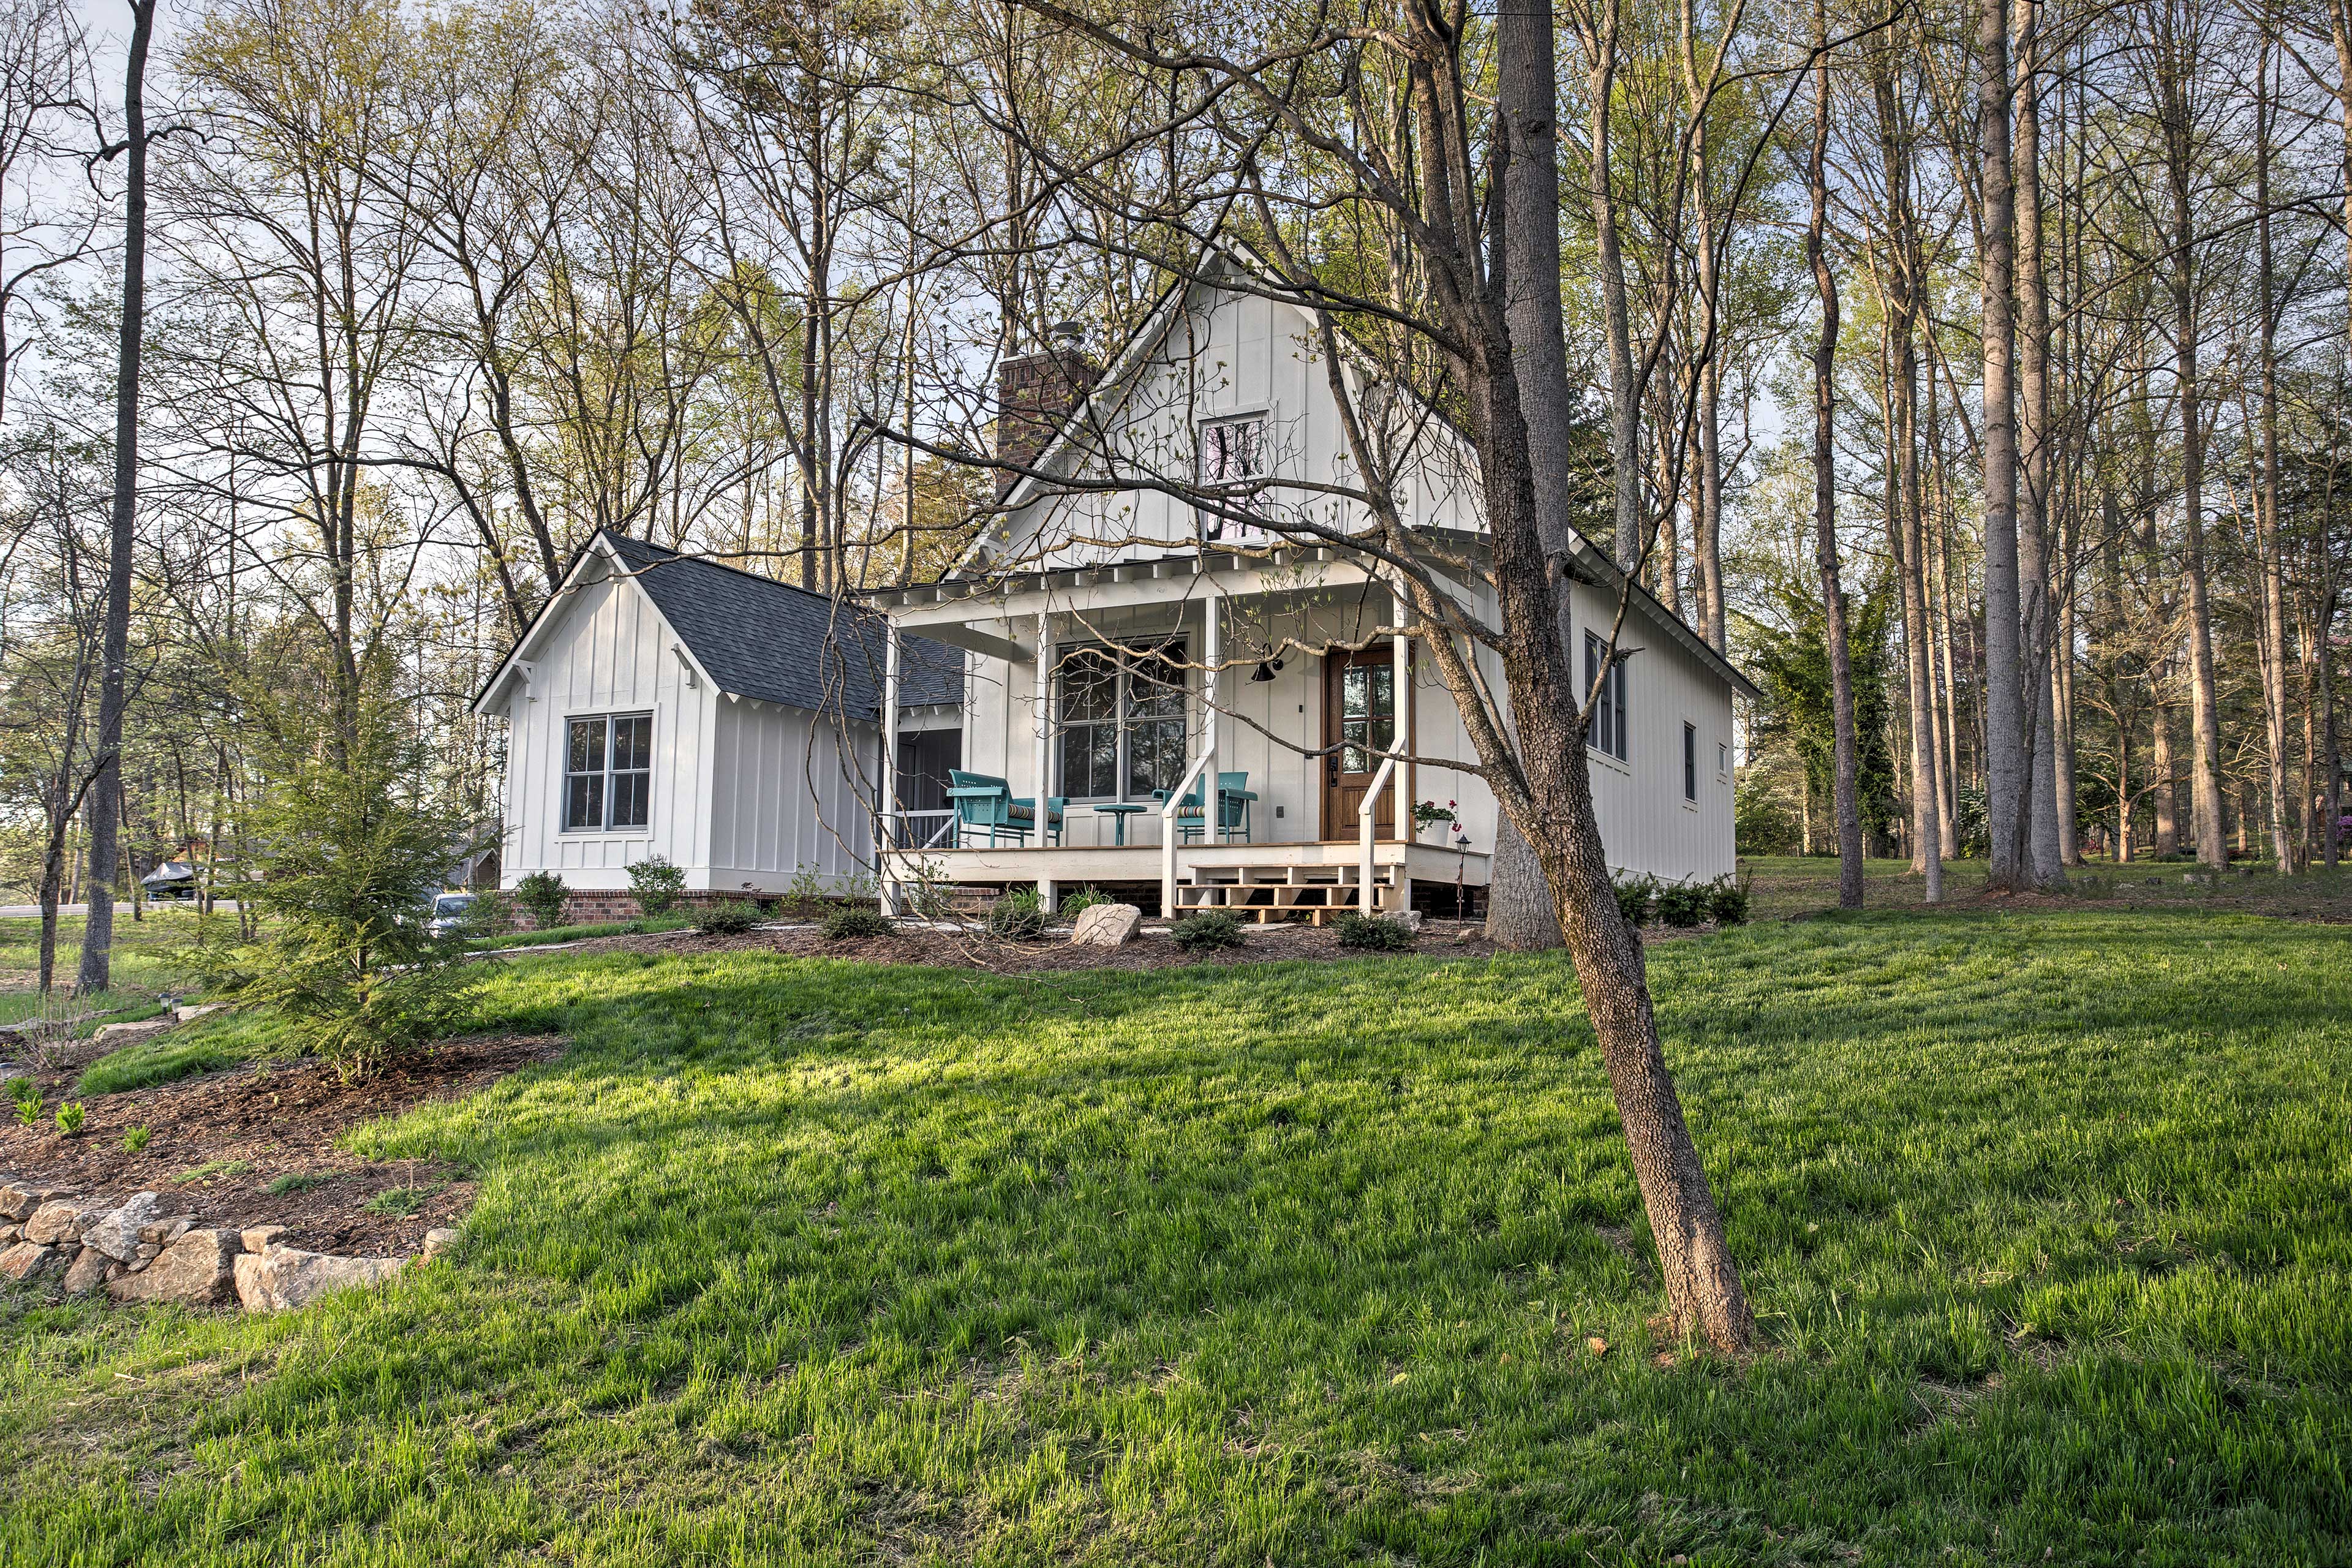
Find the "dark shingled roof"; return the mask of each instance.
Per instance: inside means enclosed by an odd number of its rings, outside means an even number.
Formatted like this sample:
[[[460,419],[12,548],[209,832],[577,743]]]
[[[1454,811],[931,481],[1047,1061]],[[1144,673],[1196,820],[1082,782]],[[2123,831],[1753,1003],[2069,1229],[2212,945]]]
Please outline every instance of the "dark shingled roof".
[[[868,609],[608,531],[602,536],[722,691],[866,721],[878,720],[885,658],[887,618]],[[902,637],[901,707],[961,703],[964,658],[959,648],[907,635]]]

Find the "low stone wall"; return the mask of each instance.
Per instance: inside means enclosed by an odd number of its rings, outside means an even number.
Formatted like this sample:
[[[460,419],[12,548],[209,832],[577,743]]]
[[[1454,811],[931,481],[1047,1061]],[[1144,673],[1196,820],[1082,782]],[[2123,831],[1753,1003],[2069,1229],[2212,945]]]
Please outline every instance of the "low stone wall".
[[[417,1258],[358,1258],[312,1253],[284,1246],[282,1226],[197,1228],[191,1216],[163,1216],[157,1193],[142,1191],[118,1205],[86,1201],[77,1193],[0,1178],[0,1279],[28,1281],[56,1277],[68,1296],[87,1296],[101,1289],[118,1302],[168,1301],[192,1306],[278,1310],[299,1308],[331,1291],[389,1280],[413,1263],[430,1261],[455,1242],[457,1232],[444,1228],[428,1231]]]

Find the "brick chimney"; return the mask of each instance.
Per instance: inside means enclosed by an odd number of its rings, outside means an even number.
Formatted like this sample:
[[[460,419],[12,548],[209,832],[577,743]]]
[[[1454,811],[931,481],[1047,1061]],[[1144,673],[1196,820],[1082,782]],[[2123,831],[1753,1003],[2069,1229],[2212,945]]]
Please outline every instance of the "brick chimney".
[[[1089,393],[1100,371],[1082,347],[1084,330],[1078,323],[1066,321],[1050,328],[1051,346],[1042,352],[1003,360],[999,366],[995,437],[996,457],[1005,461],[1029,466],[1042,453],[1065,417]],[[999,473],[999,500],[1018,482],[1018,474]]]

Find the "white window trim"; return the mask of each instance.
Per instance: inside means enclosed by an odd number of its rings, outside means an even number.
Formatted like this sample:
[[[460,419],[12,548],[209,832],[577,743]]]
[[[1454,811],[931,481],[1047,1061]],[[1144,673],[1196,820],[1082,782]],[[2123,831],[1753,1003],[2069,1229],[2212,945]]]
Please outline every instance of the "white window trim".
[[[1273,467],[1269,443],[1274,418],[1271,407],[1201,416],[1194,423],[1193,467],[1195,482],[1209,483],[1203,469],[1208,433],[1213,428],[1246,425],[1257,426],[1259,472],[1246,478],[1271,479]],[[1202,543],[1250,545],[1265,543],[1272,537],[1265,526],[1254,527],[1195,508],[1196,531]],[[1213,536],[1212,529],[1221,531]]]
[[[576,842],[593,839],[622,840],[654,837],[653,783],[657,770],[649,755],[646,774],[647,794],[646,820],[643,826],[614,827],[610,825],[613,770],[611,766],[612,722],[624,719],[645,718],[654,726],[648,752],[657,756],[660,729],[657,708],[644,708],[565,714],[561,721],[558,734],[557,811],[559,837]],[[605,823],[598,826],[567,826],[571,779],[576,776],[570,770],[569,730],[572,723],[602,719],[606,723],[603,797]]]
[[[1150,793],[1136,795],[1127,793],[1132,770],[1129,739],[1133,723],[1129,711],[1134,663],[1152,656],[1150,650],[1139,653],[1140,640],[1065,643],[1055,648],[1056,668],[1052,689],[1053,745],[1048,761],[1055,793],[1073,805],[1148,803]],[[1117,736],[1113,794],[1079,795],[1068,793],[1061,742],[1068,728],[1063,694],[1067,664],[1073,654],[1091,652],[1110,656],[1118,664],[1114,718],[1109,721]],[[1180,629],[1170,633],[1157,647],[1176,649],[1175,660],[1184,678],[1183,727],[1185,756],[1201,731],[1192,670],[1187,659],[1185,637]],[[1102,721],[1087,721],[1086,728],[1097,728]],[[1143,722],[1166,722],[1166,718],[1153,718]]]

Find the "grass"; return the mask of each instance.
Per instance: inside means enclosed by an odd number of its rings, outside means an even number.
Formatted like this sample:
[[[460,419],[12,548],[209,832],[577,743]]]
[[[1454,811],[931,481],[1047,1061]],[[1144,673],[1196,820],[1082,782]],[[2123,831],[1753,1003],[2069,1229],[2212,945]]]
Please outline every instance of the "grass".
[[[2192,864],[2143,858],[2123,865],[2097,859],[2070,872],[2069,890],[2054,897],[2060,904],[2176,913],[2243,912],[2304,919],[2352,920],[2352,866],[2284,878],[2251,862],[2240,862],[2220,879],[2210,878]],[[1825,911],[1836,908],[1837,863],[1833,856],[1744,858],[1740,863],[1753,875],[1754,919],[1769,921]],[[1911,876],[1907,858],[1865,861],[1865,908],[1876,910],[1926,909],[1924,879]],[[1948,862],[1945,870],[1947,901],[1977,900],[1985,892],[1988,867],[1982,860]]]
[[[262,1058],[288,1055],[293,1050],[289,1030],[279,1021],[255,1012],[213,1015],[121,1048],[89,1064],[77,1080],[77,1092],[84,1096],[124,1092]]]
[[[565,943],[610,936],[655,933],[687,928],[692,922],[684,917],[646,917],[631,921],[581,924],[515,932],[475,941],[472,945],[478,951],[498,951],[531,946]]]
[[[481,1026],[569,1034],[564,1059],[355,1136],[362,1153],[466,1162],[480,1173],[464,1261],[267,1320],[114,1310],[0,1290],[0,1561],[1192,1563],[2261,1563],[2340,1562],[2352,1547],[2352,965],[2342,932],[2248,917],[2096,909],[1807,920],[1665,945],[1651,960],[1661,1025],[1761,1320],[1763,1353],[1737,1366],[1654,1342],[1647,1237],[1604,1083],[1559,959],[1430,960],[1001,977],[748,953],[551,955],[501,966],[478,1000]]]
[[[215,1180],[225,1180],[248,1173],[253,1168],[249,1162],[231,1160],[214,1160],[180,1173],[173,1180],[177,1184],[185,1185],[209,1183]]]
[[[263,1190],[270,1195],[282,1195],[309,1190],[324,1184],[332,1178],[323,1175],[288,1173],[275,1178],[266,1184]]]

